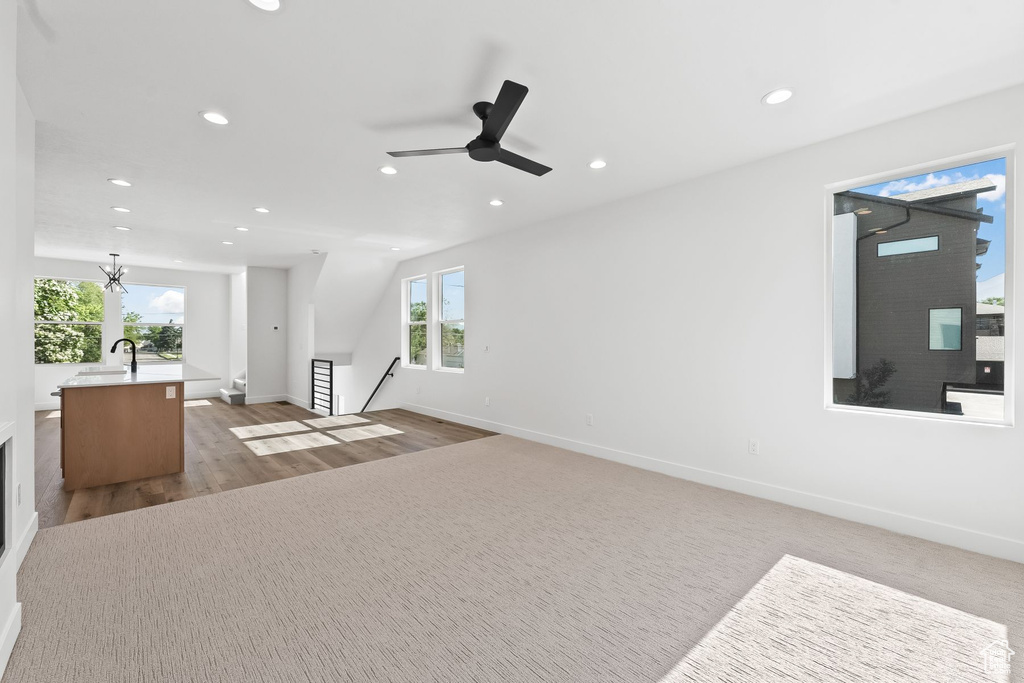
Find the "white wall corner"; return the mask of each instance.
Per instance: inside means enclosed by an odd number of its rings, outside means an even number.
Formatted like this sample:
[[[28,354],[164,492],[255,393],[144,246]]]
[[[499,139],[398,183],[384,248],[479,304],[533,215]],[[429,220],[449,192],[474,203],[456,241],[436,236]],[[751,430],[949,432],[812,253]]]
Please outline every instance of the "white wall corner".
[[[39,521],[38,510],[33,514],[27,526],[18,540],[15,549],[17,566],[20,567],[23,562],[32,543],[39,529]]]

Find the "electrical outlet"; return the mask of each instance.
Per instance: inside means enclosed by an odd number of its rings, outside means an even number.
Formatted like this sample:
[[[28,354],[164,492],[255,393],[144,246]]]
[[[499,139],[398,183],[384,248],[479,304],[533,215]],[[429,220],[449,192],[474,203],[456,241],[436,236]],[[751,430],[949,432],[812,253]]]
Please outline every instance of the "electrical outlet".
[[[489,345],[485,345],[483,349],[484,353],[489,352]]]
[[[490,406],[490,399],[489,397],[485,397],[484,400],[484,405],[486,406]]]
[[[176,398],[176,386],[166,386],[166,399],[172,399]]]
[[[593,417],[593,415],[589,413],[585,415],[585,422],[587,426],[593,426],[594,422]]]
[[[760,451],[760,447],[758,439],[749,439],[748,444],[748,453],[751,455],[759,455]]]

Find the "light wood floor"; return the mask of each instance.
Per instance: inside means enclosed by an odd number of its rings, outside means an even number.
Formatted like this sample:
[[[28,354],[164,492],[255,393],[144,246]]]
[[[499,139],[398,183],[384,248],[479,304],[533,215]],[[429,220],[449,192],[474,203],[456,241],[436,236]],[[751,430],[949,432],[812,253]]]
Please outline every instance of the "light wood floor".
[[[228,428],[314,418],[321,416],[288,403],[272,403],[247,406],[231,406],[218,399],[209,399],[210,405],[185,408],[185,473],[66,492],[60,470],[60,413],[41,411],[36,413],[36,499],[40,528],[44,528],[321,471],[490,436],[491,432],[402,410],[371,411],[360,415],[374,423],[380,423],[401,430],[403,434],[257,457]]]

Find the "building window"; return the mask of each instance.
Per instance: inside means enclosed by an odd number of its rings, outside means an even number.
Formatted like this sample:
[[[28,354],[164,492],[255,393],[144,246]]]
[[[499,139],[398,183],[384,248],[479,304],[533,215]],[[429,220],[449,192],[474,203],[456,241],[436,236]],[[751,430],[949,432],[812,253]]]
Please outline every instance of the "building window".
[[[930,309],[929,314],[929,350],[947,350],[960,351],[962,347],[962,308],[949,308],[947,309]]]
[[[34,284],[35,364],[85,363],[100,363],[103,356],[102,326],[104,319],[104,291],[98,283],[47,278],[36,278]]]
[[[464,270],[462,268],[440,273],[438,278],[439,286],[439,309],[438,332],[440,338],[438,368],[464,370],[464,350],[465,322],[464,305],[465,297]]]
[[[1006,243],[1012,217],[1006,210],[1008,156],[987,156],[967,165],[932,169],[913,176],[882,178],[880,182],[832,191],[831,255],[832,303],[831,357],[832,373],[830,405],[947,414],[983,421],[1007,422],[1004,394],[1013,388],[1003,384],[1006,341],[1005,307]]]
[[[135,342],[138,363],[182,362],[185,321],[185,288],[176,287],[127,284],[121,298],[123,337]],[[123,350],[125,364],[131,361],[131,350],[128,344]]]
[[[881,242],[877,244],[877,256],[882,257],[935,251],[939,251],[939,242],[938,235],[920,238],[887,242]]]
[[[406,365],[411,366],[425,367],[427,359],[427,278],[423,276],[405,281],[405,293],[404,320],[406,331],[404,338],[404,361]]]

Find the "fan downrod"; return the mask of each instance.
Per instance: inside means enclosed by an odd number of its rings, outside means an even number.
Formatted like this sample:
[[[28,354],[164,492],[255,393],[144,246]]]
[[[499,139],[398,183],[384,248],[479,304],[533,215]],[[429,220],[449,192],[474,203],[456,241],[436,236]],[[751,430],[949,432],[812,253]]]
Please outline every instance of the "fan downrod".
[[[481,101],[474,104],[472,108],[475,115],[482,121],[486,121],[490,114],[493,106],[490,102]]]

